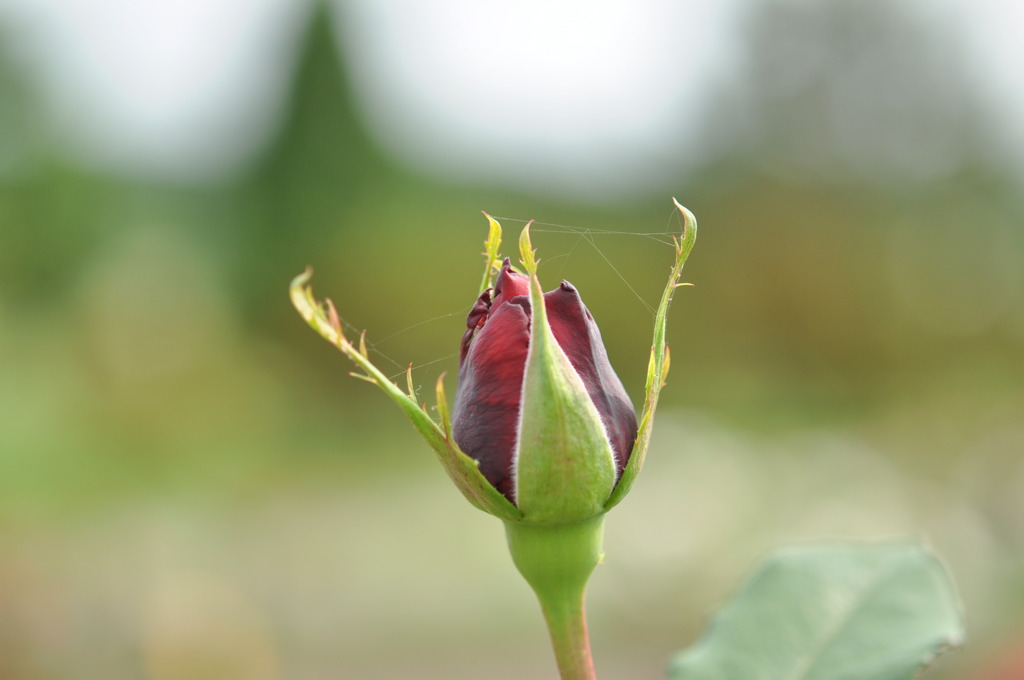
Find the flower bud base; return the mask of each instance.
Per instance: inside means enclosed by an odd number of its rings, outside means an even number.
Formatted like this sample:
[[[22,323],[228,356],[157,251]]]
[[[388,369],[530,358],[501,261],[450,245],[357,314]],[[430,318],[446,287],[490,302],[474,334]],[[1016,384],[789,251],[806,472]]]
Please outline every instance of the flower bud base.
[[[590,575],[603,558],[602,550],[604,518],[603,513],[583,521],[569,524],[534,524],[510,521],[505,523],[509,548],[516,566],[538,597],[548,626],[562,680],[593,680],[595,676],[585,617],[585,591]]]

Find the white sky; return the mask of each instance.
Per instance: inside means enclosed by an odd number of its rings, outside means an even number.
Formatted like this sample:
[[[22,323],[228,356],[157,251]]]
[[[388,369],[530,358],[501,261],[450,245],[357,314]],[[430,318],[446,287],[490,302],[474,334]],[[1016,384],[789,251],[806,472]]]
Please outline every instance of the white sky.
[[[457,175],[538,186],[558,181],[568,190],[602,191],[644,184],[641,160],[661,148],[698,159],[703,149],[694,134],[701,99],[736,76],[737,18],[752,0],[587,0],[492,2],[473,0],[350,0],[342,16],[348,56],[379,136],[415,162]],[[60,136],[91,161],[121,170],[182,177],[210,177],[233,168],[264,140],[273,122],[291,65],[290,45],[304,24],[308,1],[287,0],[0,0],[0,36],[13,42],[13,52],[36,66]],[[984,87],[1003,112],[1009,151],[1024,158],[1024,40],[1024,4],[1011,0],[920,1],[915,3],[941,20],[954,21],[969,46]]]

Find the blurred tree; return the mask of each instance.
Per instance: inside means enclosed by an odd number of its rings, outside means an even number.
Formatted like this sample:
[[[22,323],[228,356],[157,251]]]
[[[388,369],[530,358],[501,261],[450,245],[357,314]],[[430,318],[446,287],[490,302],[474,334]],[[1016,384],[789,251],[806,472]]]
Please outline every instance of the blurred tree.
[[[384,196],[388,187],[401,179],[398,166],[385,156],[371,136],[359,107],[346,60],[347,52],[338,45],[335,17],[327,2],[315,2],[303,39],[279,131],[242,186],[246,218],[240,226],[236,264],[247,306],[257,311],[270,299],[279,299],[282,283],[301,270],[321,244],[325,233],[347,232],[356,228],[356,216],[364,205]]]
[[[970,63],[952,25],[942,22],[942,15],[882,1],[807,3],[764,0],[747,17],[742,90],[723,94],[708,120],[709,135],[732,140],[730,148],[697,173],[694,208],[706,228],[689,276],[708,283],[708,291],[692,300],[703,326],[688,337],[711,374],[695,378],[685,400],[722,412],[739,410],[773,420],[778,409],[791,409],[795,419],[857,416],[918,383],[991,360],[1008,326],[1006,299],[1020,299],[1024,242],[1021,237],[1019,189],[984,152],[986,135],[997,134],[969,71]],[[949,317],[955,309],[986,313],[986,326],[936,318],[933,309]],[[965,358],[963,342],[969,330],[972,352]],[[947,333],[960,328],[960,339]]]
[[[47,115],[27,61],[13,51],[14,41],[3,39],[12,28],[0,25],[0,289],[14,302],[32,303],[66,291],[84,259],[97,242],[102,225],[98,218],[97,209],[103,197],[109,196],[110,183],[83,171],[65,158],[61,148],[48,139]]]
[[[942,23],[942,12],[926,13],[884,1],[837,0],[833,2],[805,4],[769,0],[758,5],[748,21],[748,113],[756,142],[746,150],[767,173],[813,181],[834,180],[884,185],[891,182],[925,181],[954,172],[977,156],[978,139],[984,126],[979,97],[968,71],[969,60],[952,27]]]

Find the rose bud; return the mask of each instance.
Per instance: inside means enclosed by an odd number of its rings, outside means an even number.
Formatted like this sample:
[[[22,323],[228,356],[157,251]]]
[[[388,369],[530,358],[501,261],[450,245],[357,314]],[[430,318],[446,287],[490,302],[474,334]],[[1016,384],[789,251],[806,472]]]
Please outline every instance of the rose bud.
[[[565,282],[552,292],[542,294],[527,225],[520,236],[519,249],[525,274],[514,271],[509,260],[500,258],[501,226],[489,215],[490,233],[485,243],[486,268],[480,295],[469,314],[462,344],[456,402],[450,418],[442,374],[437,381],[437,406],[434,415],[418,398],[409,366],[404,389],[371,362],[364,337],[355,342],[347,336],[331,300],[317,301],[309,285],[310,269],[294,278],[290,290],[292,303],[310,326],[335,346],[357,366],[354,376],[378,386],[402,409],[433,450],[454,484],[474,506],[500,518],[510,526],[563,526],[603,515],[628,494],[644,462],[659,396],[669,370],[669,353],[665,340],[668,309],[682,270],[696,237],[696,223],[691,213],[675,202],[683,220],[682,237],[675,240],[675,261],[655,315],[654,334],[645,385],[643,411],[638,423],[631,402],[610,365],[596,324],[574,287]],[[496,270],[498,276],[493,288],[488,288]]]
[[[483,476],[524,513],[524,519],[539,521],[576,521],[600,513],[629,458],[637,433],[637,420],[631,401],[609,362],[597,325],[574,287],[565,281],[556,289],[543,295],[543,314],[532,314],[531,277],[515,272],[506,258],[493,288],[483,292],[471,310],[461,348],[458,385],[452,417],[452,435],[462,451],[478,461]]]
[[[639,424],[628,396],[608,361],[598,328],[574,287],[567,283],[543,295],[527,226],[520,235],[519,248],[525,275],[514,271],[508,258],[500,265],[501,226],[492,218],[485,246],[486,267],[480,295],[469,314],[462,343],[456,401],[450,418],[442,374],[437,383],[436,420],[418,396],[409,365],[404,389],[371,362],[364,336],[356,344],[346,334],[331,300],[317,301],[309,284],[311,270],[294,278],[290,290],[291,301],[307,323],[348,357],[359,369],[352,375],[378,386],[401,408],[438,457],[447,474],[472,505],[504,520],[509,551],[517,568],[536,593],[548,625],[561,677],[579,679],[595,678],[587,633],[584,602],[588,578],[602,558],[603,515],[622,500],[634,483],[646,453],[659,396],[670,367],[665,319],[685,262],[696,239],[696,222],[690,212],[676,202],[684,227],[680,238],[674,238],[675,261],[655,315],[653,339],[645,383],[643,411]],[[496,269],[495,287],[487,288]]]

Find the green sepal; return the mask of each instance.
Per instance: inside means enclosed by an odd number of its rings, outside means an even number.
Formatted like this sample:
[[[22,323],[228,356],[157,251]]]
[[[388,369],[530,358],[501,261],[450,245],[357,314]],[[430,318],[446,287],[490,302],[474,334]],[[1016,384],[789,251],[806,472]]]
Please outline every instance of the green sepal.
[[[488,237],[484,243],[485,249],[484,255],[486,264],[485,269],[478,293],[481,294],[486,290],[491,287],[493,278],[496,272],[501,269],[500,249],[502,238],[502,229],[499,223],[491,216],[487,212],[482,212],[489,222]]]
[[[620,502],[630,490],[643,464],[649,443],[660,392],[666,382],[669,368],[669,352],[666,340],[667,314],[675,291],[679,286],[689,285],[679,283],[680,276],[697,237],[697,222],[692,213],[673,198],[673,203],[682,216],[683,226],[681,237],[673,240],[675,244],[675,261],[656,312],[652,348],[646,379],[644,408],[639,423],[638,432],[631,455],[617,485],[603,508],[609,510]]]
[[[517,445],[513,466],[515,471],[514,497],[525,522],[546,524],[577,522],[600,514],[615,484],[616,471],[613,452],[600,416],[583,383],[553,335],[547,316],[541,287],[536,274],[536,261],[530,242],[528,224],[519,240],[523,265],[530,279],[531,335],[524,376]]]
[[[438,409],[444,425],[439,425],[415,400],[411,394],[407,394],[393,382],[371,362],[365,348],[365,340],[361,339],[359,348],[352,344],[345,336],[337,313],[331,300],[327,299],[322,303],[317,302],[308,283],[312,275],[311,268],[292,279],[290,290],[292,304],[309,325],[359,367],[363,372],[354,376],[377,385],[399,406],[436,454],[448,475],[471,504],[480,509],[504,520],[518,520],[523,514],[480,473],[478,463],[459,449],[451,437],[447,417],[448,409],[440,379],[438,390]]]

